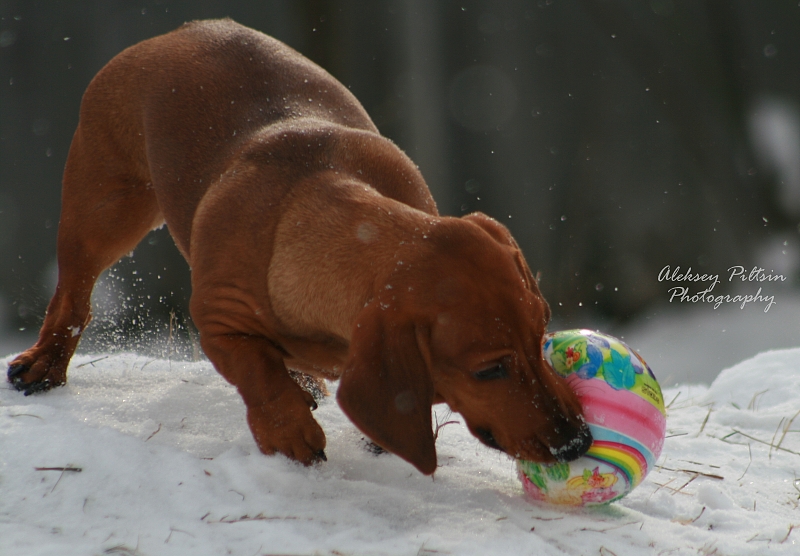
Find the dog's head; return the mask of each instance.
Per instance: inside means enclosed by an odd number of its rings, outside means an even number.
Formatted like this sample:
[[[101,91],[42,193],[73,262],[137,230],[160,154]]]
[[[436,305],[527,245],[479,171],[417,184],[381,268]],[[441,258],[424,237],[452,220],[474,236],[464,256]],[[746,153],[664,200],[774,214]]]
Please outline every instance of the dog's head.
[[[350,354],[336,398],[349,418],[376,443],[410,462],[426,475],[436,471],[436,458],[430,408],[433,403],[444,402],[463,416],[470,431],[483,443],[515,457],[542,462],[569,461],[585,453],[592,440],[575,394],[542,358],[542,340],[551,313],[519,249],[506,228],[479,212],[461,219],[442,219],[399,253],[396,267],[359,315],[352,336]]]

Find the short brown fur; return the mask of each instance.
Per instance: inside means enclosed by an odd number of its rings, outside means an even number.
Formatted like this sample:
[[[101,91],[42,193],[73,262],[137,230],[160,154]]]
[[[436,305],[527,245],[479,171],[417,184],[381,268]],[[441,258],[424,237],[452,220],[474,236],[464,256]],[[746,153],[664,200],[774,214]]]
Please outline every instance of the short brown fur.
[[[378,131],[356,99],[329,74],[280,42],[228,20],[192,23],[124,50],[99,72],[86,91],[64,175],[62,211],[58,240],[59,281],[36,344],[11,362],[8,375],[15,387],[30,394],[64,384],[70,359],[90,318],[90,294],[98,276],[164,221],[192,269],[191,311],[205,352],[220,373],[239,390],[247,408],[247,421],[262,453],[282,453],[307,465],[324,458],[325,435],[310,413],[315,401],[290,378],[287,367],[340,382],[336,398],[346,414],[373,441],[429,474],[437,468],[430,405],[445,402],[463,415],[470,429],[485,443],[518,457],[546,462],[580,456],[591,441],[575,395],[542,359],[541,343],[550,312],[516,244],[504,226],[478,212],[460,219],[439,216],[427,186],[414,164]]]

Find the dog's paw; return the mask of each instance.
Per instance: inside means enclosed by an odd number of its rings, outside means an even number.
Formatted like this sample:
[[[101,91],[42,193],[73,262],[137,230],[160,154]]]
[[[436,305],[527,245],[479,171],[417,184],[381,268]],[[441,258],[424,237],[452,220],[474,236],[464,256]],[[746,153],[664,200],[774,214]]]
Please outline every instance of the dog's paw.
[[[388,452],[383,448],[369,439],[362,436],[362,444],[365,450],[374,455],[379,456]]]
[[[66,364],[52,363],[50,357],[42,356],[35,358],[28,356],[26,352],[13,361],[8,367],[7,376],[8,380],[16,390],[23,392],[25,396],[46,391],[66,383]]]
[[[247,420],[256,442],[261,452],[267,455],[280,453],[307,466],[327,460],[324,450],[326,443],[325,434],[311,414],[311,409],[317,405],[308,393],[303,392],[303,398],[290,404],[279,402],[254,408],[248,407]]]

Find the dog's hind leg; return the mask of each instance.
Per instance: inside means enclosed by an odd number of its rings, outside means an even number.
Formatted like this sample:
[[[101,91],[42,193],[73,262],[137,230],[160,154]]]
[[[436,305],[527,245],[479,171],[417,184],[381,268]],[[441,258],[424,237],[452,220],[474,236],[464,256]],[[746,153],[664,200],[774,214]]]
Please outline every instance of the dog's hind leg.
[[[101,135],[87,132],[79,125],[72,142],[63,181],[61,219],[59,224],[57,253],[58,285],[48,308],[37,343],[12,361],[8,370],[8,378],[15,388],[29,394],[65,384],[69,361],[91,316],[91,293],[98,276],[136,246],[147,233],[163,221],[153,189],[149,186],[147,172],[138,164],[132,164],[121,157],[119,149]]]

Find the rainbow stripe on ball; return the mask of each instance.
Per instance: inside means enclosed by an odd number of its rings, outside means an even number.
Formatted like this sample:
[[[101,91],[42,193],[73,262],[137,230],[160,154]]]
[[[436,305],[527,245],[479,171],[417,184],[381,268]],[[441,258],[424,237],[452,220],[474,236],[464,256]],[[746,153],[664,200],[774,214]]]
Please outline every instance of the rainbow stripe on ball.
[[[584,457],[604,464],[616,470],[618,475],[623,477],[630,490],[640,483],[654,464],[652,453],[636,441],[628,437],[621,439],[619,434],[604,428],[596,426],[590,426],[594,437],[594,441],[591,447]]]

